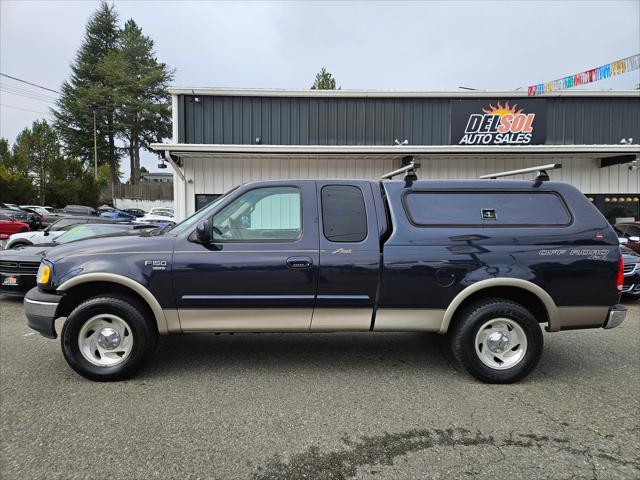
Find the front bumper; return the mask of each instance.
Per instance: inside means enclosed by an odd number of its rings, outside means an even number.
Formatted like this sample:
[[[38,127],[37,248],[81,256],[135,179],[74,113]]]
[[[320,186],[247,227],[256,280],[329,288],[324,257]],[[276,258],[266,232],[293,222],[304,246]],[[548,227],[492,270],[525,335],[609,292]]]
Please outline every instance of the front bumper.
[[[28,291],[24,298],[23,305],[27,321],[27,325],[38,332],[45,337],[55,339],[57,336],[54,323],[55,321],[57,308],[62,298],[61,295],[45,293],[41,291],[36,287]]]
[[[614,328],[618,326],[625,320],[627,313],[627,309],[624,305],[617,304],[612,307],[609,311],[606,322],[603,326],[604,329],[609,329]]]

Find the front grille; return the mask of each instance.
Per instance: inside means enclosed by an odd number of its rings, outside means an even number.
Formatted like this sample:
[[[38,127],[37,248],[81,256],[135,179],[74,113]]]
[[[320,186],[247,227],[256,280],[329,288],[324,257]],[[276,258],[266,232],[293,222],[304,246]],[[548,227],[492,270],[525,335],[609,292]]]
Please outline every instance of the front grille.
[[[626,275],[630,275],[634,273],[636,269],[638,264],[625,264],[624,267],[624,274]]]
[[[40,263],[38,262],[26,262],[4,261],[0,261],[0,272],[13,273],[18,273],[22,272],[27,273],[37,273]]]

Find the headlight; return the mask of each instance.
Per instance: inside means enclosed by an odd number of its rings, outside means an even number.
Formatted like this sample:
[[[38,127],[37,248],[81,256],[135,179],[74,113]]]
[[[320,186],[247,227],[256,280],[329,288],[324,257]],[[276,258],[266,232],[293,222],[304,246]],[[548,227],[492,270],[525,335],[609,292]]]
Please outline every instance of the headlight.
[[[51,273],[52,269],[50,264],[46,263],[43,261],[40,265],[37,274],[37,283],[41,285],[45,285],[49,283],[51,277]]]

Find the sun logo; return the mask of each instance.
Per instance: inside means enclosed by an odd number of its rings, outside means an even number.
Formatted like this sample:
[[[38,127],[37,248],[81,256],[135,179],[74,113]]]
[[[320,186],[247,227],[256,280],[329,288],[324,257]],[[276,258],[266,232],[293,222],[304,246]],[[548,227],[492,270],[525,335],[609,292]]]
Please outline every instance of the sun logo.
[[[497,107],[492,104],[489,105],[490,109],[481,109],[486,114],[495,115],[516,114],[522,113],[523,109],[516,110],[517,104],[510,106],[508,99],[503,107],[499,100],[497,103]]]

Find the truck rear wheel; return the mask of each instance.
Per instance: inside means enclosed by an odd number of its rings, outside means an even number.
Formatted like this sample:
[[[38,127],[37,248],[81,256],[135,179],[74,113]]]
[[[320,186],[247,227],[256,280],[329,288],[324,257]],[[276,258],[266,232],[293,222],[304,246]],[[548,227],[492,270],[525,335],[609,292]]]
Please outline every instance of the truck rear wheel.
[[[465,309],[457,319],[452,334],[452,348],[454,356],[471,375],[485,382],[492,383],[512,383],[521,379],[531,372],[540,359],[543,348],[543,335],[538,322],[532,314],[520,304],[502,298],[493,298],[476,302]]]
[[[63,326],[61,338],[62,351],[67,362],[73,370],[86,378],[97,381],[116,381],[128,378],[138,371],[153,353],[157,344],[158,333],[154,326],[145,317],[145,309],[134,300],[126,297],[108,296],[91,298],[77,306],[68,317]]]

